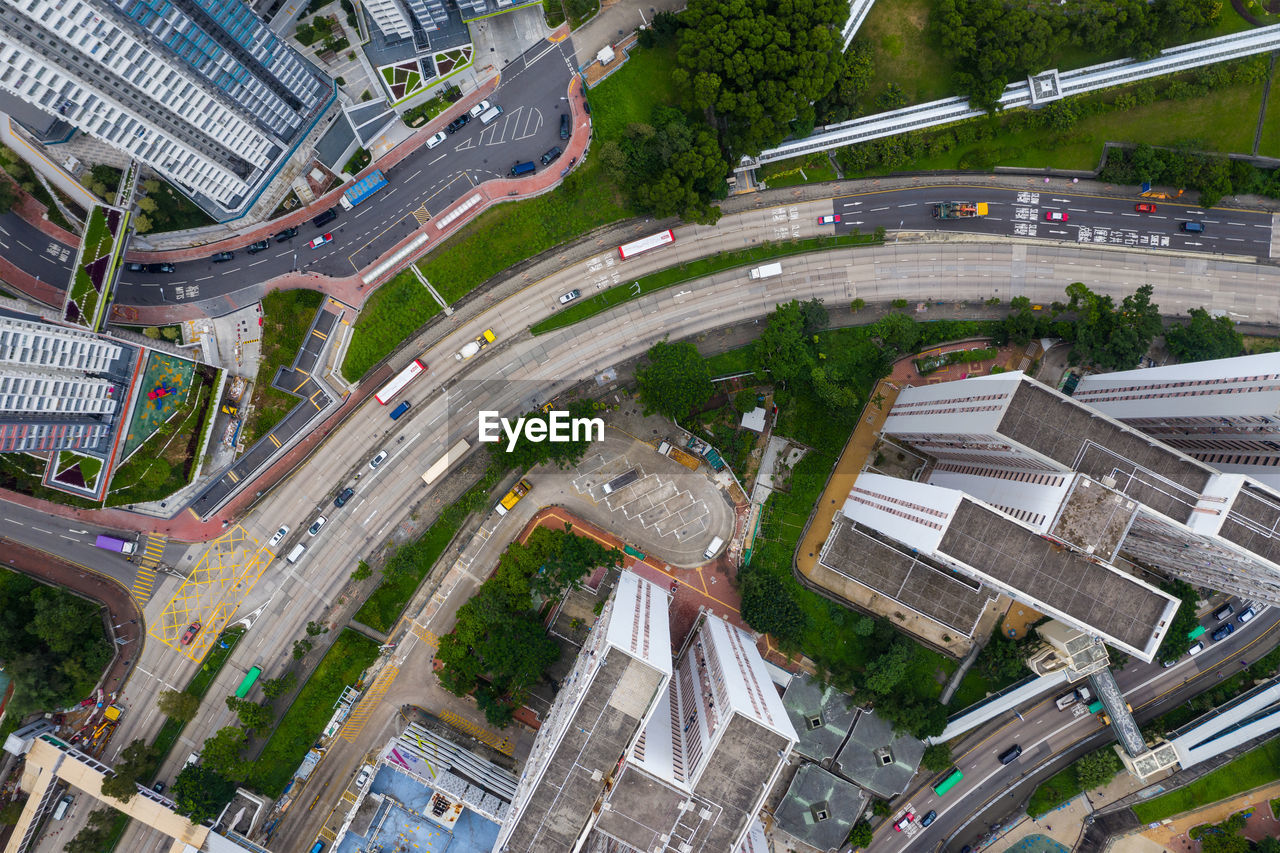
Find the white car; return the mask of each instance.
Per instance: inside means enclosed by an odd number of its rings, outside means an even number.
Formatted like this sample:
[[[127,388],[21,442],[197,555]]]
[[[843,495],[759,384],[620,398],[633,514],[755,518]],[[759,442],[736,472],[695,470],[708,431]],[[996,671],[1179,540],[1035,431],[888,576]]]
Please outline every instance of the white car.
[[[559,297],[559,303],[563,305],[580,298],[580,290],[574,289],[569,292],[564,294]]]
[[[1238,623],[1246,623],[1252,620],[1256,615],[1256,610],[1252,605],[1237,616]]]
[[[310,527],[308,530],[309,535],[315,536],[325,524],[327,520],[325,516],[319,516]]]
[[[1198,642],[1188,649],[1188,656],[1194,656],[1200,654],[1204,649],[1206,645],[1202,642]]]
[[[366,764],[362,769],[355,783],[357,789],[361,789],[368,781],[372,773],[372,768]]]
[[[425,144],[428,149],[433,149],[446,141],[447,137],[444,131],[439,131],[428,139]]]
[[[389,454],[385,449],[379,453],[370,461],[369,466],[372,469],[376,469],[385,461]]]
[[[290,528],[287,526],[283,526],[276,531],[269,541],[268,547],[275,547],[288,533]]]
[[[481,102],[472,107],[469,111],[469,116],[472,118],[477,118],[492,107],[491,103],[487,100],[482,100]]]

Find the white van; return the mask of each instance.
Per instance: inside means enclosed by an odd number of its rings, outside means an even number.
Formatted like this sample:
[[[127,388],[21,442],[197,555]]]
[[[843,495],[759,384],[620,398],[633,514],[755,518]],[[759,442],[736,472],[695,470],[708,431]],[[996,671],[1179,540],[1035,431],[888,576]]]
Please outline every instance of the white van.
[[[497,119],[502,114],[503,110],[500,105],[494,105],[480,116],[480,121],[483,126],[487,126]]]
[[[296,563],[306,551],[306,545],[303,543],[297,543],[287,556],[287,561],[291,564]]]
[[[1055,702],[1056,706],[1059,710],[1063,710],[1077,702],[1077,698],[1075,690],[1058,697]]]
[[[704,554],[704,559],[711,559],[720,549],[724,542],[723,538],[716,536],[711,542]]]
[[[53,820],[62,820],[66,815],[69,808],[73,802],[73,795],[67,795],[61,798],[53,814]]]

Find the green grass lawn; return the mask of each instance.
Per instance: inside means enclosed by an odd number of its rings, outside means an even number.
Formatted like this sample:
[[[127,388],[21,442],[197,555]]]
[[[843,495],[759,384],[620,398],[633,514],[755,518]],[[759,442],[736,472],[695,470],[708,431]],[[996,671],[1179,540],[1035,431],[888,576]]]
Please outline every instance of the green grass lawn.
[[[722,253],[669,268],[613,287],[581,300],[533,325],[530,330],[537,335],[568,326],[645,295],[724,270],[742,267],[741,274],[746,279],[749,275],[747,266],[772,259],[816,251],[863,245],[878,245],[882,240],[872,234],[856,235],[823,236],[781,243],[767,243],[754,248]]]
[[[338,637],[280,721],[251,770],[247,784],[270,797],[279,797],[298,765],[328,722],[345,687],[357,683],[363,671],[378,657],[378,643],[350,629],[345,629]]]
[[[1266,114],[1268,118],[1264,121],[1257,154],[1261,156],[1280,157],[1280,98],[1269,98]],[[1273,83],[1280,83],[1280,81],[1273,81]],[[1276,93],[1274,87],[1272,95]]]
[[[262,357],[255,381],[253,396],[254,415],[252,421],[245,425],[245,442],[248,446],[265,434],[298,403],[298,397],[270,387],[278,369],[292,363],[303,342],[307,330],[324,297],[320,292],[306,290],[273,291],[263,298]]]
[[[706,358],[710,374],[713,378],[738,374],[753,370],[751,355],[752,347],[746,346],[720,353]]]
[[[770,163],[761,170],[760,178],[770,188],[774,189],[803,184],[835,180],[836,173],[827,154],[823,152],[809,155],[780,163]]]
[[[1133,806],[1134,814],[1144,823],[1153,823],[1196,808],[1223,800],[1280,778],[1280,741],[1273,740],[1245,754],[1190,784],[1167,794]]]
[[[954,69],[944,55],[933,47],[925,32],[929,20],[930,0],[877,0],[860,29],[856,38],[866,41],[872,46],[875,74],[864,98],[869,112],[879,111],[872,107],[873,99],[891,82],[899,84],[912,105],[951,96],[950,80]]]
[[[1054,775],[1037,787],[1028,801],[1027,813],[1035,817],[1042,816],[1052,809],[1080,794],[1083,790],[1079,784],[1074,763]]]
[[[664,48],[635,50],[621,68],[587,93],[592,109],[591,117],[595,140],[604,141],[621,139],[630,123],[648,123],[654,106],[676,104],[675,88],[671,81],[671,73],[676,67],[676,48],[672,45]]]
[[[949,704],[950,708],[956,710],[964,709],[982,700],[990,693],[1000,689],[986,676],[975,668],[970,668],[961,681]]]
[[[377,290],[364,305],[358,318],[342,366],[343,373],[349,381],[356,382],[384,357],[412,335],[432,317],[441,311],[441,307],[411,271],[405,270]]]

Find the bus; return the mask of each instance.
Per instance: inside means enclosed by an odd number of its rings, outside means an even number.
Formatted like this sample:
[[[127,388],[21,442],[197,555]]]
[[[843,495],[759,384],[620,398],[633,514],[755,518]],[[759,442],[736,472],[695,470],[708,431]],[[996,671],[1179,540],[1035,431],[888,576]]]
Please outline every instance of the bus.
[[[257,666],[254,666],[249,669],[244,678],[235,692],[235,696],[240,699],[245,699],[248,694],[258,679],[261,673],[261,669]]]
[[[636,255],[674,242],[674,234],[670,229],[662,232],[621,245],[618,250],[621,259],[625,260]]]
[[[938,784],[932,788],[935,795],[940,797],[944,795],[963,779],[963,773],[956,767]]]
[[[422,475],[422,479],[425,484],[430,485],[442,476],[454,462],[458,461],[465,453],[470,445],[465,439],[459,439],[453,446]]]
[[[415,378],[427,370],[427,365],[415,358],[410,364],[377,392],[375,398],[381,405],[386,405]]]

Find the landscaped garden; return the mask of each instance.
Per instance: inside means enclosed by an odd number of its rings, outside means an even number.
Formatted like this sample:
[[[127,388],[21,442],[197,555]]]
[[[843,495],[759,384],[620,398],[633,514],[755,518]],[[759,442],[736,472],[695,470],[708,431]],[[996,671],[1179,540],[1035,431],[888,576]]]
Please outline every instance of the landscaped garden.
[[[411,270],[405,270],[383,285],[366,301],[355,324],[352,337],[343,361],[342,373],[350,381],[357,381],[383,358],[415,333],[417,329],[442,310]]]
[[[115,248],[117,235],[124,220],[124,213],[96,205],[89,215],[82,243],[82,250],[65,307],[65,320],[95,331],[100,327],[102,311],[107,303],[105,290],[111,279],[116,259]]]
[[[262,298],[263,316],[261,360],[255,381],[252,400],[253,412],[243,431],[245,445],[251,445],[284,418],[300,400],[297,396],[275,388],[271,385],[278,370],[291,364],[301,347],[307,331],[324,297],[320,292],[308,290],[272,291]]]

